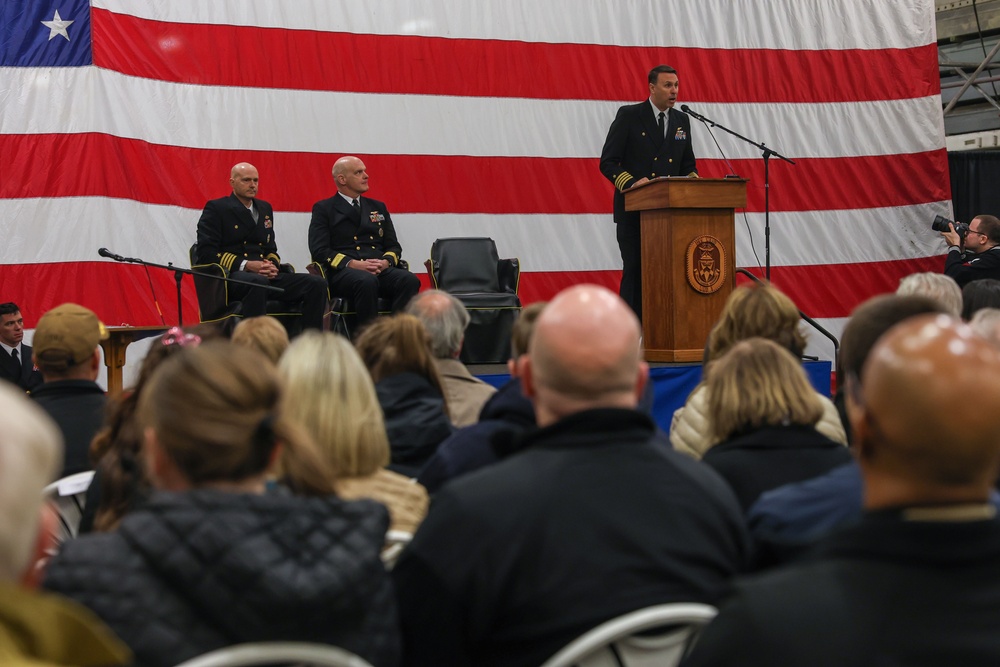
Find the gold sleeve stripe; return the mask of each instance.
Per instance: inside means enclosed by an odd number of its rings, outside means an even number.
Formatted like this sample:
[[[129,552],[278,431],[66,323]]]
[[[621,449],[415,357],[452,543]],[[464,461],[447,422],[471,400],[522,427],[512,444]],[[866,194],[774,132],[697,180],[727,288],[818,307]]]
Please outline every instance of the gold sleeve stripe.
[[[237,258],[235,254],[231,253],[223,253],[221,260],[221,264],[226,271],[232,271],[234,262]]]
[[[384,253],[383,257],[391,257],[393,266],[397,265],[399,260],[398,261],[398,256],[393,252],[389,251]]]
[[[347,257],[343,253],[339,253],[332,259],[331,265],[335,268],[339,267],[340,263]]]
[[[617,190],[622,190],[624,185],[633,178],[632,175],[627,172],[623,171],[619,175],[615,180],[615,186]]]
[[[271,253],[267,255],[266,259],[268,260],[272,260],[276,263],[280,263],[280,258],[276,253]]]

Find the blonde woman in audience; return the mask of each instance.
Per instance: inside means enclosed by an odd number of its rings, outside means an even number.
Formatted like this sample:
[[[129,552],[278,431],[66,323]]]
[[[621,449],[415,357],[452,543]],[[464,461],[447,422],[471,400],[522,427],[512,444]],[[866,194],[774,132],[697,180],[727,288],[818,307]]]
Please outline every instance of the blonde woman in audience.
[[[923,272],[905,276],[900,282],[895,294],[902,296],[916,295],[930,298],[941,304],[945,311],[957,317],[961,315],[963,303],[962,291],[955,280],[949,276],[939,273]]]
[[[241,320],[234,329],[230,340],[236,344],[252,348],[264,354],[272,363],[277,364],[282,355],[289,346],[289,337],[286,330],[279,320],[271,316],[260,316]]]
[[[424,465],[436,451],[440,443],[454,431],[440,379],[431,350],[429,338],[421,322],[413,315],[399,314],[394,316],[379,318],[364,329],[356,342],[356,349],[374,381],[377,395],[384,414],[391,453],[390,469],[410,477],[416,477]]]
[[[339,645],[378,666],[396,665],[399,655],[395,602],[379,553],[389,521],[386,508],[370,500],[344,501],[333,494],[329,470],[306,435],[277,412],[283,387],[276,369],[258,352],[219,341],[184,350],[161,363],[139,400],[138,416],[144,438],[143,454],[154,491],[147,501],[127,514],[116,531],[82,536],[68,542],[50,564],[44,585],[89,607],[135,652],[136,663],[148,667],[167,667],[223,646],[252,641],[306,641]],[[265,482],[281,450],[295,452],[288,474],[295,492],[267,490]]]
[[[795,358],[801,358],[807,341],[799,329],[801,317],[793,301],[779,290],[768,284],[754,284],[736,288],[727,300],[719,320],[711,331],[706,349],[705,370],[737,343],[752,337],[762,337],[773,341],[790,352]],[[674,413],[670,429],[670,440],[675,450],[700,459],[708,449],[719,441],[714,435],[712,414],[708,409],[708,396],[704,381],[696,387],[683,406]],[[817,430],[831,439],[846,446],[847,438],[836,408],[827,395],[817,394],[823,409],[822,416],[817,425]]]
[[[382,413],[371,377],[357,353],[345,338],[329,333],[306,332],[293,342],[281,360],[279,369],[286,381],[286,391],[282,404],[282,412],[289,419],[301,425],[311,436],[332,469],[336,491],[343,498],[372,498],[386,505],[390,513],[392,529],[413,533],[427,512],[428,498],[426,490],[408,478],[386,469],[390,461],[390,448]]]
[[[709,413],[713,415],[712,436],[719,442],[705,453],[702,460],[722,475],[733,489],[745,512],[763,492],[783,485],[819,476],[852,460],[847,448],[818,432],[815,427],[823,415],[823,407],[816,392],[812,389],[801,363],[788,350],[769,340],[752,338],[736,344],[707,370],[706,384]]]

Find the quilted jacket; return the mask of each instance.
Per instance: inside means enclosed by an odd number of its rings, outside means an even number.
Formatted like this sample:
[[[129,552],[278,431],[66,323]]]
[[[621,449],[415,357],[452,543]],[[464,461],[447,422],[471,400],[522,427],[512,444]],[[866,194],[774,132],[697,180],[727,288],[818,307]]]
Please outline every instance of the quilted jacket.
[[[676,410],[672,418],[669,437],[675,450],[700,460],[705,452],[719,442],[711,434],[711,417],[708,413],[708,392],[705,384],[699,384],[688,398],[684,406]],[[823,415],[815,427],[821,434],[843,445],[847,446],[847,436],[836,407],[830,399],[821,394],[817,393],[823,408]]]
[[[44,586],[92,609],[135,653],[138,666],[170,666],[217,648],[247,641],[285,640],[330,643],[356,653],[378,667],[396,665],[400,653],[395,605],[390,584],[379,557],[388,523],[386,508],[369,500],[348,502],[335,497],[311,498],[280,494],[248,495],[202,489],[183,493],[155,493],[148,502],[126,516],[117,532],[87,535],[68,542],[49,566]]]

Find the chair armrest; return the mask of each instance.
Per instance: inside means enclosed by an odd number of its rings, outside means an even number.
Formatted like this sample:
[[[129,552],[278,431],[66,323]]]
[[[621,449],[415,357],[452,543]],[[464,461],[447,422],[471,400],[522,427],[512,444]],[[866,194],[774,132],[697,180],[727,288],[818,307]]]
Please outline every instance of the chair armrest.
[[[308,264],[306,268],[307,273],[321,277],[325,279],[326,278],[325,271],[322,265],[318,262],[313,261]]]
[[[295,270],[294,266],[289,263],[283,263],[278,265],[279,273],[294,274]]]
[[[207,275],[228,278],[230,273],[220,264],[216,263],[191,265],[192,270],[196,272],[193,277],[202,320],[210,320],[221,316],[226,313],[229,307],[227,284],[221,280],[198,276],[199,273]]]
[[[514,294],[518,293],[520,267],[519,269],[519,259],[515,258],[497,260],[497,267],[499,286],[500,290],[506,292]]]
[[[432,259],[427,259],[424,263],[425,268],[428,275],[433,289],[439,289],[438,277],[436,268]]]

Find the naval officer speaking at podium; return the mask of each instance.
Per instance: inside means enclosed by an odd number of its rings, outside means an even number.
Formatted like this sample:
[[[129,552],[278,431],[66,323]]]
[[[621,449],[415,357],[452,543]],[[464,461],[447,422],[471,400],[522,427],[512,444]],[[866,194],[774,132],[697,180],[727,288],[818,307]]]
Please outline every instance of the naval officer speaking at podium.
[[[648,76],[650,96],[647,101],[620,107],[607,135],[600,161],[600,171],[615,185],[614,204],[614,219],[623,265],[620,294],[640,318],[642,305],[640,212],[625,212],[624,191],[654,178],[668,176],[697,176],[695,159],[690,134],[690,122],[688,116],[674,109],[680,82],[675,69],[665,64],[652,69]]]

